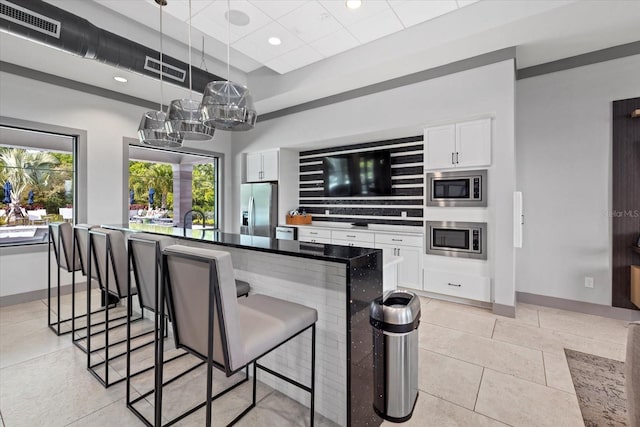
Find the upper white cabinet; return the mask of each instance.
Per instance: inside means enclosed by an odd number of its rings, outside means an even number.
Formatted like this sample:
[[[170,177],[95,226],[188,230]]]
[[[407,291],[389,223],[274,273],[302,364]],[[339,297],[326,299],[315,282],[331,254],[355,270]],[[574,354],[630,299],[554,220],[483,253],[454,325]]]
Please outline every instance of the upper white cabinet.
[[[491,119],[486,119],[464,122],[441,126],[426,128],[424,133],[425,149],[425,169],[430,170],[448,169],[460,167],[472,167],[489,166],[491,162]]]
[[[279,154],[277,150],[272,150],[263,152],[249,153],[246,156],[246,182],[278,181],[279,175],[278,177],[279,160]]]

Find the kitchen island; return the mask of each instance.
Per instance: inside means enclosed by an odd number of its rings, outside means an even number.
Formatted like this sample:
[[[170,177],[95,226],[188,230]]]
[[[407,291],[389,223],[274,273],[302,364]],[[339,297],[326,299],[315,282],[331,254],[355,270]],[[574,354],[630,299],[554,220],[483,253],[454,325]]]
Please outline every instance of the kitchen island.
[[[373,411],[373,354],[372,331],[369,322],[369,304],[382,295],[383,270],[382,250],[325,244],[319,244],[194,229],[190,230],[141,224],[121,225],[103,225],[104,228],[115,229],[128,233],[143,232],[170,235],[180,244],[201,247],[211,247],[231,253],[237,279],[249,281],[253,293],[264,294],[312,307],[318,311],[316,360],[316,411],[340,425],[357,426],[379,426],[382,420]],[[305,333],[262,359],[260,363],[306,384],[310,382],[310,335]],[[309,402],[308,394],[271,376],[258,373],[259,380],[308,406]]]

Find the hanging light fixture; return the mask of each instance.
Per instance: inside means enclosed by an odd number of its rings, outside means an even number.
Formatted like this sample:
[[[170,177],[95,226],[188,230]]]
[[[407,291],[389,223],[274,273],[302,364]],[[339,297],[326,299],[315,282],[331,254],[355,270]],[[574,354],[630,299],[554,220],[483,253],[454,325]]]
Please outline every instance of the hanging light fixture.
[[[141,143],[148,145],[162,147],[182,147],[182,140],[168,135],[165,126],[166,118],[166,114],[163,110],[163,48],[162,7],[167,4],[167,0],[155,0],[160,9],[160,59],[159,63],[160,83],[160,91],[161,99],[159,111],[149,111],[143,114],[138,130],[138,136]]]
[[[189,0],[189,30],[188,43],[189,51],[188,55],[189,59],[189,99],[181,99],[173,100],[169,107],[167,120],[165,124],[167,133],[171,137],[179,139],[195,141],[204,141],[212,139],[214,134],[215,128],[203,123],[202,110],[200,103],[192,99],[192,71],[191,32],[192,28],[191,21],[192,12],[191,5],[191,0]]]
[[[243,85],[230,81],[230,0],[227,0],[227,31],[228,35],[227,46],[227,81],[215,81],[208,83],[205,89],[202,100],[202,117],[204,125],[228,131],[244,131],[253,129],[257,119],[257,115],[249,89]]]

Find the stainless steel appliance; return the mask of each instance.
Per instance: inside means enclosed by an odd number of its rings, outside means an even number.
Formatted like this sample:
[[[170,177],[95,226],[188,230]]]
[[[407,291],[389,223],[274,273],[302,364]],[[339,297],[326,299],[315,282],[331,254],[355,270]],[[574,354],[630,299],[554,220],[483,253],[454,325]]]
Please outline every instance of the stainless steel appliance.
[[[487,207],[487,170],[475,170],[473,171],[435,172],[427,173],[427,206],[479,207]]]
[[[258,183],[254,184],[241,184],[241,224],[240,233],[248,235],[271,237],[275,237],[275,228],[277,224],[277,185],[270,183]]]
[[[285,240],[296,240],[297,238],[297,227],[293,227],[278,226],[276,229],[275,235],[276,239]]]
[[[426,250],[426,254],[481,259],[487,259],[487,224],[476,222],[451,222],[427,221],[426,226],[427,227],[428,239]]]

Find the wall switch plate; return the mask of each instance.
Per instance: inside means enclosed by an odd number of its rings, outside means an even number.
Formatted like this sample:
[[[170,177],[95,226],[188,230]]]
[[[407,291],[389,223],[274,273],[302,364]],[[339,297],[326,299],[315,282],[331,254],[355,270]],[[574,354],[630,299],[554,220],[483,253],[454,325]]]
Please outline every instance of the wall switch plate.
[[[401,217],[405,218],[407,217],[407,213],[406,211],[402,211],[401,213]]]
[[[329,215],[330,214],[330,210],[328,209],[325,210],[325,215]]]
[[[593,289],[594,287],[594,278],[592,277],[587,277],[589,276],[585,277],[585,281],[584,284],[585,288],[589,288]]]

